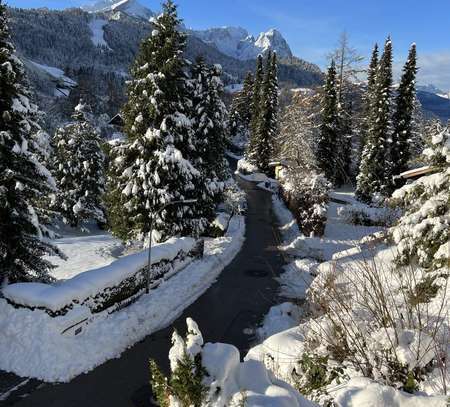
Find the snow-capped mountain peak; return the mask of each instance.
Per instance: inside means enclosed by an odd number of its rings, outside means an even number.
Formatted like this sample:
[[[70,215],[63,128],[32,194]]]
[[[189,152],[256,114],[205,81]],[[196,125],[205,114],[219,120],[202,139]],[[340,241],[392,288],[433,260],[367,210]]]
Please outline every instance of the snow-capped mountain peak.
[[[118,12],[122,12],[132,17],[141,18],[147,20],[155,14],[151,10],[141,4],[136,0],[101,0],[91,5],[87,5],[82,7],[83,10],[93,13],[100,12],[111,12],[109,11]]]
[[[272,29],[268,31],[259,35],[255,43],[256,47],[261,49],[264,53],[270,50],[277,52],[278,57],[284,59],[293,57],[290,47],[282,35],[277,29]]]
[[[242,60],[247,60],[256,58],[260,54],[264,54],[269,50],[277,52],[279,57],[285,59],[293,56],[288,44],[279,31],[272,29],[267,32],[260,34],[256,40],[245,28],[237,27],[222,27],[198,31],[191,31],[192,34],[208,44],[215,46],[218,50],[227,55]]]

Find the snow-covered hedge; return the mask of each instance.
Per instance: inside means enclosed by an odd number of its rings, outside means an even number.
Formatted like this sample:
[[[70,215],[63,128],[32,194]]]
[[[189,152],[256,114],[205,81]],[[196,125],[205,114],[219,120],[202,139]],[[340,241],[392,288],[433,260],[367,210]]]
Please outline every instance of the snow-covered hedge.
[[[128,300],[137,299],[143,292],[146,285],[146,276],[148,256],[148,250],[121,258],[107,266],[85,272],[63,282],[52,285],[39,283],[20,283],[7,286],[3,289],[3,295],[12,306],[33,309],[42,309],[52,316],[64,315],[76,305],[88,306],[92,313],[97,313]],[[152,249],[152,260],[149,285],[154,289],[164,279],[179,271],[194,259],[203,256],[203,241],[190,238],[173,238],[163,243],[155,245]]]
[[[338,208],[338,215],[350,224],[366,226],[390,226],[400,215],[400,210],[386,207],[375,207],[360,203],[354,203]]]
[[[293,213],[297,221],[302,232],[306,236],[321,236],[324,234],[327,217],[327,211],[329,198],[328,195],[330,185],[325,177],[312,171],[308,172],[302,171],[297,168],[289,168],[285,175],[281,180],[281,194],[286,205]]]
[[[259,172],[259,168],[255,165],[251,163],[244,158],[239,160],[237,164],[237,171],[245,175],[249,175],[250,174]]]

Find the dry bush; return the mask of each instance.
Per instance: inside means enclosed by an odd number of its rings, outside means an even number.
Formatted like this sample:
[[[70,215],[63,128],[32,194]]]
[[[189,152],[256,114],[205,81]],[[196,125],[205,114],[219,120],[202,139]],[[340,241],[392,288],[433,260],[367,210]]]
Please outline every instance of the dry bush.
[[[448,377],[448,330],[449,326],[448,281],[444,274],[437,272],[432,275],[419,268],[412,266],[397,269],[371,258],[344,265],[340,267],[333,266],[323,272],[316,280],[310,290],[309,297],[317,317],[310,320],[310,328],[307,337],[307,349],[311,354],[322,355],[329,355],[331,359],[347,366],[365,376],[412,393],[426,377],[432,373],[440,376],[440,391],[446,393]]]

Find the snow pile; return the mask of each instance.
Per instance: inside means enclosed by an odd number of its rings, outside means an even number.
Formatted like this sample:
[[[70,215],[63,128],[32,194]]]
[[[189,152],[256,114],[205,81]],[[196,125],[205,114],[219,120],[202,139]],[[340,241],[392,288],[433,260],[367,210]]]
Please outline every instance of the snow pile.
[[[257,329],[257,335],[260,340],[264,340],[269,337],[298,325],[303,315],[302,309],[298,306],[288,302],[286,302],[281,304],[271,307],[270,311],[264,318],[262,326]]]
[[[279,185],[278,181],[274,179],[269,177],[260,171],[257,166],[249,162],[244,158],[242,158],[238,161],[236,174],[241,178],[247,181],[257,183],[257,187],[272,193],[277,193],[279,189]]]
[[[186,385],[182,388],[172,389],[165,387],[163,399],[169,400],[169,407],[175,407],[180,405],[180,395],[176,392],[189,392],[189,382],[192,378],[192,372],[188,372],[191,377],[187,377],[187,373],[180,368],[180,362],[187,357],[192,360],[201,360],[201,364],[205,371],[200,379],[206,391],[200,406],[216,407],[229,406],[237,407],[243,405],[251,407],[311,407],[315,405],[303,397],[289,384],[278,379],[259,361],[251,359],[241,363],[238,349],[231,345],[219,343],[207,343],[203,346],[203,338],[195,322],[188,318],[186,322],[189,329],[185,340],[175,331],[172,338],[172,347],[169,353],[171,371]],[[166,382],[154,382],[153,386],[164,386]],[[199,374],[200,370],[196,369],[195,375]]]
[[[384,386],[369,379],[362,377],[352,379],[344,386],[339,386],[340,388],[332,392],[337,407],[351,407],[355,406],[378,407],[447,407],[447,396],[437,396],[413,395],[400,391],[394,389],[388,386]]]
[[[245,357],[244,361],[256,361],[263,362],[268,369],[275,374],[277,378],[293,385],[295,384],[295,373],[298,368],[298,364],[304,349],[304,343],[305,339],[300,326],[296,326],[271,336],[266,339],[260,344],[250,349]]]
[[[148,295],[144,295],[136,302],[128,307],[105,318],[101,315],[91,321],[82,334],[72,337],[62,336],[59,324],[60,318],[52,318],[42,310],[14,309],[4,299],[0,299],[0,369],[13,372],[21,376],[33,377],[50,382],[65,382],[82,373],[89,371],[108,360],[117,357],[126,349],[150,334],[167,326],[212,285],[225,266],[230,263],[240,249],[244,239],[245,227],[244,217],[234,216],[231,221],[226,236],[219,238],[206,240],[204,258],[192,263],[169,280],[165,281],[155,290]]]
[[[70,307],[76,304],[83,304],[90,298],[119,285],[125,280],[135,275],[147,266],[148,258],[148,251],[147,250],[118,259],[108,266],[82,273],[57,285],[51,285],[39,283],[22,283],[12,284],[3,288],[3,296],[13,303],[32,308],[42,308],[56,312],[61,311],[66,307]],[[196,240],[191,238],[173,238],[163,243],[155,245],[152,249],[152,265],[156,265],[162,261],[172,261],[180,253],[189,253],[196,245]]]

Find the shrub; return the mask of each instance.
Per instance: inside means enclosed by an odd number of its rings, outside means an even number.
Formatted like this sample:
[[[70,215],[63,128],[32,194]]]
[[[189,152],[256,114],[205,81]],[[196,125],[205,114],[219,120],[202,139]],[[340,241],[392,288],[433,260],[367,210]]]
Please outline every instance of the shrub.
[[[306,173],[296,168],[290,168],[287,172],[285,178],[281,181],[282,187],[282,197],[288,207],[293,213],[302,232],[307,236],[321,236],[324,234],[327,218],[327,210],[329,198],[328,195],[330,185],[326,178],[312,171]]]
[[[310,320],[306,337],[306,349],[319,357],[326,358],[350,367],[362,375],[409,392],[415,391],[428,374],[447,361],[448,322],[445,317],[448,313],[447,279],[437,272],[433,280],[426,277],[430,276],[425,270],[411,266],[398,269],[389,261],[383,263],[390,250],[385,250],[381,256],[332,266],[322,271],[313,283],[308,294],[316,318]],[[445,374],[441,374],[442,388],[446,388]],[[321,374],[322,379],[327,375]]]
[[[170,378],[166,378],[159,368],[155,361],[150,360],[150,368],[151,386],[158,403],[162,407],[168,407],[172,405],[176,405],[182,407],[201,407],[207,396],[209,388],[203,384],[204,379],[208,374],[206,370],[202,365],[201,347],[203,344],[203,340],[197,326],[194,321],[188,319],[188,332],[186,338],[183,338],[175,331],[172,337],[173,346],[169,354],[171,365],[171,374]]]
[[[344,205],[338,209],[338,215],[343,218],[347,222],[355,225],[368,226],[377,226],[384,227],[392,225],[398,217],[400,211],[386,207],[374,207],[359,203]]]

